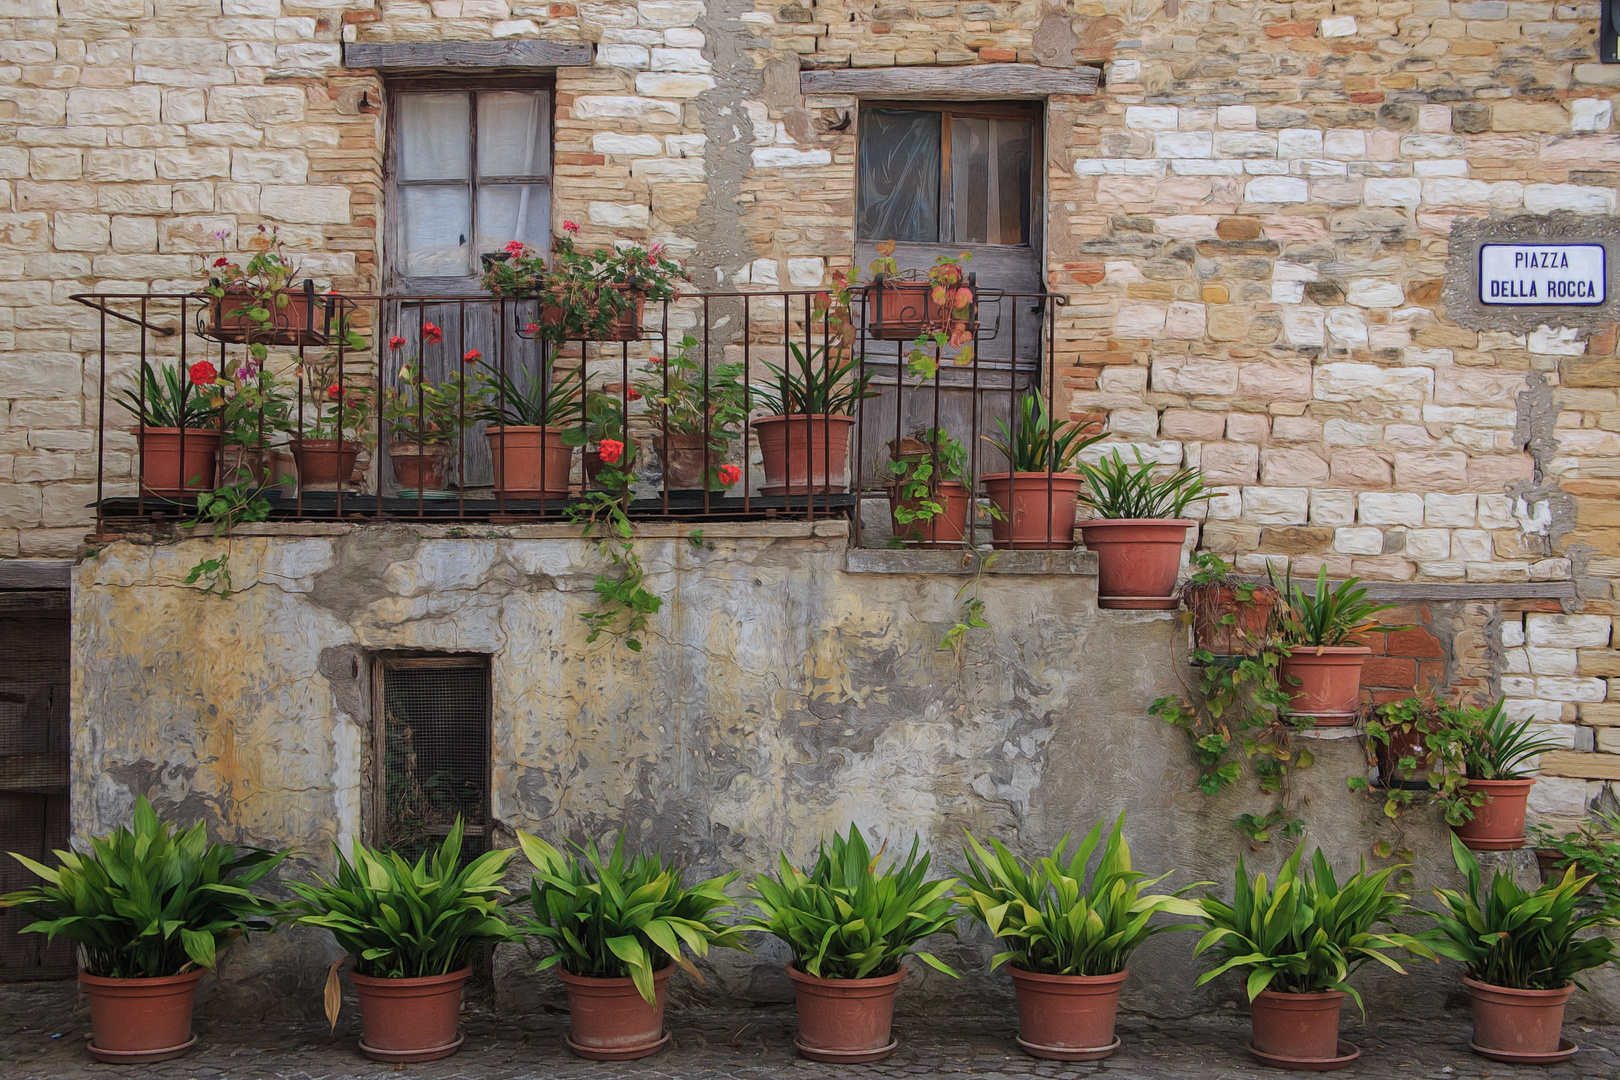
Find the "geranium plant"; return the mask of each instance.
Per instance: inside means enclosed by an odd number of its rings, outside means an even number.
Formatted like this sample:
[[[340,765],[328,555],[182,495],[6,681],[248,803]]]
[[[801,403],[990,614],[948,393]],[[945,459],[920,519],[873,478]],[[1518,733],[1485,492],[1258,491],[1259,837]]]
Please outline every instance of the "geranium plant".
[[[481,286],[495,298],[512,297],[528,297],[536,294],[546,271],[544,255],[518,240],[507,244],[503,252],[481,256],[485,270],[481,280]]]
[[[891,461],[887,467],[887,477],[895,491],[895,504],[891,511],[895,523],[902,527],[928,522],[947,512],[938,490],[942,482],[967,484],[967,452],[963,444],[943,428],[919,428],[904,438],[890,441]],[[890,547],[904,547],[903,537],[891,536]]]
[[[543,314],[536,331],[557,344],[570,339],[600,340],[611,336],[617,322],[637,314],[642,300],[664,301],[677,296],[679,282],[686,279],[685,267],[667,255],[660,243],[644,248],[633,244],[613,249],[596,248],[586,253],[575,246],[579,225],[565,221],[562,234],[553,240],[553,263],[540,279],[536,292]]]
[[[420,356],[404,359],[397,373],[398,383],[385,391],[382,416],[396,442],[427,446],[447,446],[454,443],[465,425],[467,416],[476,413],[487,388],[477,379],[463,379],[461,372],[454,372],[436,384],[426,377]],[[406,342],[403,337],[390,338],[390,350],[395,353],[401,352]]]
[[[884,302],[875,290],[903,285],[926,286],[924,310],[917,320],[917,334],[908,357],[908,373],[917,378],[933,378],[937,371],[939,357],[947,347],[957,350],[951,359],[962,367],[972,363],[974,356],[973,338],[976,325],[976,295],[966,276],[964,264],[973,258],[971,252],[937,256],[934,265],[925,272],[901,271],[894,256],[897,245],[891,240],[876,244],[877,257],[867,267],[870,279],[862,280],[859,273],[849,274],[840,269],[832,272],[834,289],[816,294],[814,313],[827,316],[837,342],[852,345],[858,332],[853,311],[856,292],[867,291],[869,319],[876,317],[876,305]]]
[[[247,240],[251,253],[245,261],[234,261],[229,253],[204,260],[199,274],[206,280],[201,292],[215,300],[216,320],[225,312],[222,305],[228,297],[240,303],[228,314],[245,322],[247,328],[246,341],[251,357],[261,363],[267,359],[269,344],[274,343],[277,331],[292,300],[291,281],[298,271],[297,265],[286,253],[277,228],[258,225],[256,235]],[[229,230],[217,230],[213,236],[223,245],[229,238]]]

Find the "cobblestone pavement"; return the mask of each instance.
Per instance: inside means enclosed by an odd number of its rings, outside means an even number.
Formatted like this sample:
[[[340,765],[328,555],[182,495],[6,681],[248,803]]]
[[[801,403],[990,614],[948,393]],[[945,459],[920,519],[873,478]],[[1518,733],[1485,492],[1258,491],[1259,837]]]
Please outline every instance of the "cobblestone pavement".
[[[1166,1021],[1121,1017],[1122,1048],[1103,1063],[1079,1065],[1037,1061],[1018,1052],[1011,1017],[897,1022],[901,1048],[885,1063],[861,1066],[829,1066],[807,1062],[793,1054],[793,1011],[777,1008],[746,1013],[671,1018],[672,1045],[655,1057],[627,1063],[590,1063],[572,1057],[563,1046],[565,1019],[559,1016],[509,1016],[475,1005],[467,1011],[465,1044],[457,1055],[435,1063],[393,1066],[367,1062],[354,1048],[358,1022],[348,1014],[333,1038],[322,1023],[199,1019],[199,1046],[184,1059],[143,1067],[98,1066],[83,1051],[89,1016],[78,1010],[73,985],[58,983],[0,987],[0,1079],[104,1080],[117,1076],[165,1078],[265,1077],[292,1080],[340,1080],[402,1073],[416,1080],[541,1080],[849,1080],[905,1077],[1052,1078],[1101,1076],[1115,1080],[1257,1080],[1289,1075],[1255,1065],[1242,1051],[1248,1027],[1243,1017]],[[1336,1074],[1345,1078],[1459,1080],[1620,1080],[1620,1028],[1568,1025],[1564,1031],[1584,1048],[1571,1061],[1549,1068],[1509,1067],[1471,1054],[1465,1014],[1425,1023],[1381,1023],[1368,1028],[1348,1026],[1344,1034],[1363,1048],[1361,1062]]]

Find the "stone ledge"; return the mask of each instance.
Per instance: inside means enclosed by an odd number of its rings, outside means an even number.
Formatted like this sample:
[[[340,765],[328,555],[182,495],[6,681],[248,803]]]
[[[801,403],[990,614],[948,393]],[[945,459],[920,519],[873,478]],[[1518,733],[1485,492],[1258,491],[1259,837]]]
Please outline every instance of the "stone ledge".
[[[1053,95],[1089,95],[1097,93],[1100,69],[1084,67],[1068,71],[1018,63],[998,63],[953,67],[894,67],[890,68],[806,70],[800,73],[800,92],[806,95],[825,94],[848,94],[891,97],[1037,99]]]
[[[591,65],[594,50],[590,44],[512,39],[499,41],[460,41],[397,43],[344,43],[343,60],[345,68],[398,72],[441,70],[478,71]]]
[[[975,565],[960,551],[850,548],[846,558],[846,571],[852,573],[953,575],[970,576],[975,573]],[[1096,576],[1096,555],[1082,550],[1032,551],[1004,551],[989,572],[995,575],[1059,575]]]

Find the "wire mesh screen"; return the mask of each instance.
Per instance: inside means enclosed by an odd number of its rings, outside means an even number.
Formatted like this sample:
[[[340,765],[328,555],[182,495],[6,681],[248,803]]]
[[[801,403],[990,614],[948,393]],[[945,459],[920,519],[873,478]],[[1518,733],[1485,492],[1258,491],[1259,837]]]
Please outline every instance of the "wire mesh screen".
[[[379,752],[379,841],[412,859],[448,834],[459,814],[464,822],[464,858],[486,851],[488,842],[490,686],[487,662],[468,663],[463,657],[438,663],[428,658],[385,662],[382,677],[382,717]]]
[[[64,618],[0,618],[0,851],[13,851],[52,865],[51,851],[69,846],[68,765],[69,667],[70,650],[69,621]],[[71,949],[65,938],[47,947],[45,935],[17,933],[33,919],[18,909],[0,909],[0,982],[73,975],[75,965]],[[0,859],[0,894],[35,883],[33,875],[11,858]]]

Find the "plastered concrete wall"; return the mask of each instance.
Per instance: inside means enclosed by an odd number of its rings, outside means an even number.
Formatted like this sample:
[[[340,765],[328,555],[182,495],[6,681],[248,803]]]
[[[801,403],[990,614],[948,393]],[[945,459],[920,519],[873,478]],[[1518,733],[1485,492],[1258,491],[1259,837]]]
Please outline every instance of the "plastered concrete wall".
[[[963,827],[1033,853],[1124,809],[1139,868],[1228,884],[1245,842],[1230,819],[1263,803],[1248,789],[1213,799],[1197,793],[1184,736],[1144,712],[1186,680],[1184,632],[1169,614],[1099,612],[1090,573],[996,573],[983,586],[993,630],[975,632],[959,660],[936,646],[953,619],[958,576],[847,572],[843,525],[710,526],[702,549],[671,533],[639,542],[653,588],[666,599],[642,653],[585,644],[582,620],[599,560],[592,546],[558,527],[506,528],[497,537],[437,537],[406,529],[357,528],[304,537],[239,537],[230,543],[237,593],[223,600],[182,584],[188,567],[224,542],[113,543],[79,566],[74,583],[73,798],[75,830],[93,834],[125,820],[136,794],[149,794],[164,813],[205,820],[220,838],[298,848],[297,873],[328,866],[328,845],[359,833],[368,730],[368,656],[400,648],[488,652],[494,671],[494,813],[503,826],[580,839],[626,828],[631,841],[675,853],[703,874],[768,868],[778,850],[807,861],[822,835],[853,821],[894,847],[916,832],[941,861],[954,861]],[[283,933],[234,951],[218,994],[232,1008],[314,1009],[331,945],[322,935]],[[1384,828],[1377,804],[1346,792],[1344,778],[1366,768],[1359,739],[1320,740],[1317,766],[1299,778],[1299,809],[1339,866],[1352,867]],[[1129,1007],[1180,1015],[1234,1001],[1235,985],[1193,993],[1190,937],[1156,940],[1135,961]],[[758,957],[715,956],[707,988],[683,979],[676,996],[683,1007],[786,999],[782,948],[762,939]],[[964,980],[917,974],[907,985],[904,1008],[982,1007],[1006,997],[1004,978],[984,975],[989,943],[971,933],[961,946],[939,943]],[[1428,965],[1405,981],[1367,975],[1374,1014],[1438,1009],[1456,989],[1455,971]],[[556,995],[555,982],[509,951],[498,963],[502,1000],[521,1008]],[[1407,823],[1423,885],[1448,878],[1444,829],[1426,813]],[[1280,852],[1249,853],[1255,865],[1274,866]]]

